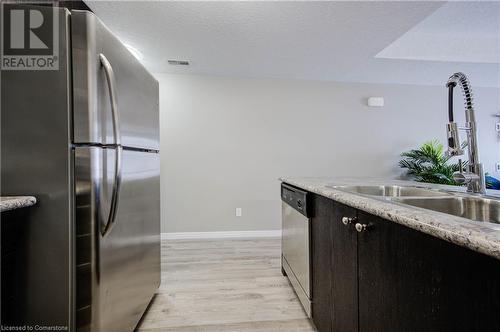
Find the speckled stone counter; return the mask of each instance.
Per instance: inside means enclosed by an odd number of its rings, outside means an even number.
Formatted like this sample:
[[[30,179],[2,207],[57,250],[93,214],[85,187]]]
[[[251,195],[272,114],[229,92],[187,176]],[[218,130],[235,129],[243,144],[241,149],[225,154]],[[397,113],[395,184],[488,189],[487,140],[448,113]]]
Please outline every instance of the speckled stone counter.
[[[355,178],[316,178],[294,177],[282,177],[281,181],[334,200],[344,204],[422,232],[471,249],[496,258],[500,260],[500,224],[472,221],[464,218],[411,206],[374,197],[351,193],[329,187],[329,186],[356,185],[396,185],[425,187],[453,191],[464,192],[466,188],[458,187],[428,184],[409,181]],[[488,195],[498,195],[489,190]]]
[[[36,198],[32,196],[0,196],[0,212],[2,212],[20,208],[31,206],[35,204],[36,204]]]

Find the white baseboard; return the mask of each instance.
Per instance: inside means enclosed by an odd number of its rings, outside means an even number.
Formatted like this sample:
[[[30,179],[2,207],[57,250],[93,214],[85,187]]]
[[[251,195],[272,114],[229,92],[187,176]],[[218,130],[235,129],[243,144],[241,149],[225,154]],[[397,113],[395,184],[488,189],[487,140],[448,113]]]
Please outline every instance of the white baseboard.
[[[230,231],[208,232],[189,232],[167,233],[161,233],[161,239],[166,239],[170,240],[179,239],[201,239],[234,238],[256,238],[277,237],[281,237],[281,230],[265,230],[261,231]]]

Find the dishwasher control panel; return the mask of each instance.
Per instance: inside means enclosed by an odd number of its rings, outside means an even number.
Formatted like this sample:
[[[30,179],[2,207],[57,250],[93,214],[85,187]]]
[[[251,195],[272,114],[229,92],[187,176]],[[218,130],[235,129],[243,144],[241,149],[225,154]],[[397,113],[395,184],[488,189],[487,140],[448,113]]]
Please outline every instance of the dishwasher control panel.
[[[286,203],[305,216],[308,217],[309,215],[308,192],[284,183],[282,183],[281,188],[281,195],[282,201]]]

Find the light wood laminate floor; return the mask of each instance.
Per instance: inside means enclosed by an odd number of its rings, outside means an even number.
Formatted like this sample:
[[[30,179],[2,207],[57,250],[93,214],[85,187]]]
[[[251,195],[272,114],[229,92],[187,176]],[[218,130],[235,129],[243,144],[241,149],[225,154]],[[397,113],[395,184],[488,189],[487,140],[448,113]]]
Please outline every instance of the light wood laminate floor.
[[[162,240],[162,284],[155,297],[138,330],[144,332],[177,331],[181,332],[196,331],[210,332],[221,331],[240,331],[244,332],[257,331],[315,331],[308,319],[286,278],[282,276],[280,266],[281,242],[279,238],[263,238],[259,239],[177,240]]]

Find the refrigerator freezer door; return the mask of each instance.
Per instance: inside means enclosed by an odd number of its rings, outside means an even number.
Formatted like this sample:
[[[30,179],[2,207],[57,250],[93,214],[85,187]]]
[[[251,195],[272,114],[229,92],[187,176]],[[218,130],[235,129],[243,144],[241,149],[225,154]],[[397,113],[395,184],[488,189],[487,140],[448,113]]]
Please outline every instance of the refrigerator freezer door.
[[[158,83],[154,78],[118,39],[93,13],[85,11],[71,11],[71,20],[74,103],[74,143],[116,144],[113,132],[111,102],[108,83],[100,55],[102,54],[108,60],[114,74],[115,82],[116,99],[121,137],[121,142],[123,146],[155,150],[159,150],[159,90]]]
[[[118,202],[114,224],[107,232],[103,232],[110,213],[112,193],[116,177],[115,166],[115,158],[120,151],[114,148],[76,147],[75,154],[77,252],[77,272],[76,320],[78,329],[104,332],[113,331],[127,332],[133,331],[153,296],[160,283],[160,190],[159,183],[160,167],[159,154],[127,150],[122,150],[121,183],[118,195]]]

